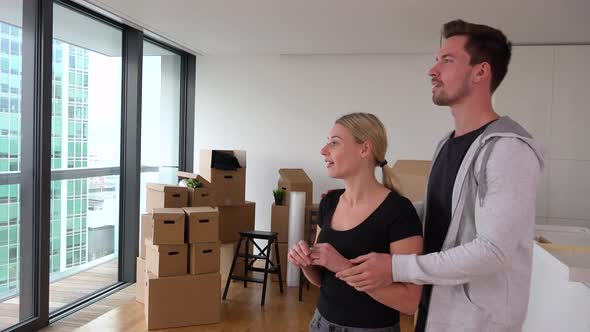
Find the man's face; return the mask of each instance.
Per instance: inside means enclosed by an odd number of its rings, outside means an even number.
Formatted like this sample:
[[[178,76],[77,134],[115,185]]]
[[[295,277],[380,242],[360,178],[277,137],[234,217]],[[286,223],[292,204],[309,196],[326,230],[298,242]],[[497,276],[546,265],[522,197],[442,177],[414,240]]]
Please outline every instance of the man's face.
[[[471,93],[472,87],[472,77],[474,68],[470,63],[470,56],[465,50],[466,36],[454,36],[444,40],[436,59],[436,64],[430,69],[428,73],[431,78],[432,85],[433,101],[436,105],[443,106],[452,106],[460,102]]]

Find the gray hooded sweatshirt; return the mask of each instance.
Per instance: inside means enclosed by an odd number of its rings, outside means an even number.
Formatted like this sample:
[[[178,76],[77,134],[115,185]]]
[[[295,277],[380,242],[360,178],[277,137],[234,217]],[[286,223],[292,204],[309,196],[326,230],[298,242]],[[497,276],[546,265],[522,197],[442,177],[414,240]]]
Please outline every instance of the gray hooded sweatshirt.
[[[502,117],[487,127],[469,148],[459,169],[453,188],[451,222],[441,251],[425,255],[393,255],[392,260],[393,279],[397,282],[433,285],[426,327],[427,331],[445,332],[470,331],[520,331],[526,315],[529,295],[532,261],[535,215],[536,190],[543,164],[542,154],[532,138],[520,125],[508,117]],[[424,225],[427,201],[417,205],[417,210]],[[450,133],[439,144],[433,160],[435,160],[443,145],[449,139]]]

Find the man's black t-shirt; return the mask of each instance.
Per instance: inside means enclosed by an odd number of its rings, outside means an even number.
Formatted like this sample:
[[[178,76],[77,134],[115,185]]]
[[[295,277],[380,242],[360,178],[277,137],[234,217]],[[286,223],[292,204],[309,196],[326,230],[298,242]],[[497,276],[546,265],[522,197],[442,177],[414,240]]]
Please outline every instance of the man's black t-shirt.
[[[390,193],[374,212],[359,225],[349,230],[341,231],[331,229],[332,217],[344,190],[336,190],[328,193],[321,201],[318,213],[318,224],[321,229],[318,239],[318,243],[329,243],[344,257],[350,259],[372,252],[385,253],[390,253],[390,243],[409,237],[422,234],[422,226],[412,203],[407,199],[394,192]],[[322,268],[320,294],[317,307],[322,316],[328,321],[345,326],[364,328],[380,328],[395,325],[399,320],[399,312],[380,303],[364,292],[360,292],[339,279],[329,270]]]
[[[461,164],[469,148],[478,136],[486,129],[491,122],[480,128],[458,137],[454,137],[454,132],[446,143],[442,147],[433,166],[429,177],[426,218],[424,233],[424,254],[439,252],[442,248],[451,221],[452,211],[452,197],[453,189],[456,177]],[[417,322],[416,331],[424,331],[426,319],[432,288],[432,286],[428,285],[423,287],[423,291],[421,300],[419,317]]]

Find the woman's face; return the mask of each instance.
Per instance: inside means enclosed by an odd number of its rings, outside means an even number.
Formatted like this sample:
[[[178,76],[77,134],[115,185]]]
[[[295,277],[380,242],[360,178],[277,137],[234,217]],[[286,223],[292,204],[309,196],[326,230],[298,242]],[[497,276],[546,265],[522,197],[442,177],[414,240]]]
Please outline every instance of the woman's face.
[[[365,162],[367,155],[367,143],[357,143],[351,133],[346,128],[339,124],[335,124],[329,133],[327,144],[321,149],[320,153],[325,159],[328,175],[333,178],[344,179],[358,173]]]

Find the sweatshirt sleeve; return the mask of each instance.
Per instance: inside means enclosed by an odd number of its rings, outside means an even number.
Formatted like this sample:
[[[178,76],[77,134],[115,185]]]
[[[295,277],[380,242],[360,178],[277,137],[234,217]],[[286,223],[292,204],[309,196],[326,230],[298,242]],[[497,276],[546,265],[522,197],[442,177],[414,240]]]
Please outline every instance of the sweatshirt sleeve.
[[[501,138],[494,146],[487,164],[486,177],[488,190],[482,205],[476,199],[475,210],[476,238],[470,242],[442,251],[421,256],[413,255],[392,255],[393,280],[397,282],[408,282],[417,284],[456,285],[469,282],[472,278],[494,273],[502,270],[509,266],[511,255],[523,241],[533,241],[531,234],[535,220],[535,209],[537,186],[540,173],[540,164],[534,151],[523,141],[513,138]]]

